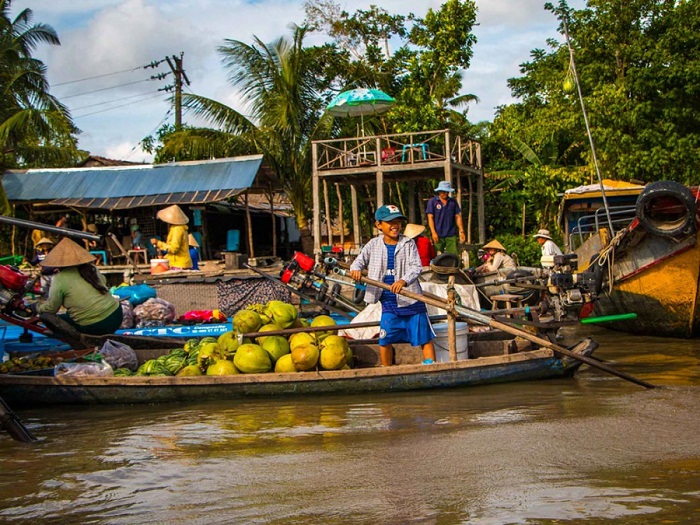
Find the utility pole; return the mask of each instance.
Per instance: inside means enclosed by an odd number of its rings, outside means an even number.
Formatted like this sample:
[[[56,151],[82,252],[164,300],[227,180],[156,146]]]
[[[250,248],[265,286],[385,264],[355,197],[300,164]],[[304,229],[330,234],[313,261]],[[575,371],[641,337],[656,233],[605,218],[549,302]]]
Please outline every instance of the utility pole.
[[[170,57],[164,57],[173,73],[174,77],[174,83],[175,93],[174,97],[175,117],[175,129],[180,130],[182,123],[182,113],[181,100],[183,81],[189,86],[190,82],[182,66],[184,53],[185,52],[181,52],[179,57],[173,55]],[[163,89],[171,88],[173,86],[169,86]]]

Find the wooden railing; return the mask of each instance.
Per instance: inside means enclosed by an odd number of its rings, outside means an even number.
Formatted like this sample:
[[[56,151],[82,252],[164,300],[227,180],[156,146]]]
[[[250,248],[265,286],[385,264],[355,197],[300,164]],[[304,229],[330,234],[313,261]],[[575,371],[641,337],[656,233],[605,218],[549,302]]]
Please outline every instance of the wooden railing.
[[[317,161],[316,170],[321,171],[344,169],[369,168],[385,166],[406,166],[436,162],[445,162],[448,158],[453,162],[477,170],[481,170],[481,156],[480,143],[450,134],[449,130],[432,131],[360,137],[315,141],[317,148]]]

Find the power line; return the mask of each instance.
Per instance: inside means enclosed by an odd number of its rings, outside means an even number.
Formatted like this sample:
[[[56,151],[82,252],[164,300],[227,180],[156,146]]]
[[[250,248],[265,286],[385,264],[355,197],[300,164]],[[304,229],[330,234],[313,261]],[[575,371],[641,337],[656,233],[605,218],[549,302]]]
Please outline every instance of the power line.
[[[130,105],[146,101],[154,98],[161,97],[160,93],[155,94],[155,95],[139,100],[117,106],[84,114],[72,117],[76,119],[108,111],[115,109],[119,109]]]
[[[136,98],[154,93],[154,91],[146,92],[130,96],[117,99],[113,99],[105,102],[101,102],[84,106],[79,107],[71,108],[71,111],[78,111],[80,110],[112,103],[120,101],[125,100]]]
[[[154,133],[163,125],[170,115],[174,108],[170,107],[166,112],[164,116],[161,120],[146,136],[146,137],[150,136]],[[123,160],[128,160],[136,149],[138,147],[142,144],[140,140],[136,145],[135,144],[127,154]]]
[[[146,65],[141,66],[137,66],[132,68],[114,72],[73,80],[55,84],[53,84],[53,87],[56,87],[89,80],[111,76],[127,72],[132,72],[141,69],[155,68],[159,66],[166,59],[162,59],[157,61],[153,61]]]
[[[55,84],[54,83],[52,87],[56,87],[76,83],[94,79],[106,77],[115,75],[127,72],[132,72],[143,68],[147,66],[140,66],[133,68],[100,75],[73,80]]]
[[[79,96],[114,89],[121,87],[132,85],[153,80],[150,78],[141,80],[109,87],[76,94],[65,96],[59,97],[62,99],[73,98]]]

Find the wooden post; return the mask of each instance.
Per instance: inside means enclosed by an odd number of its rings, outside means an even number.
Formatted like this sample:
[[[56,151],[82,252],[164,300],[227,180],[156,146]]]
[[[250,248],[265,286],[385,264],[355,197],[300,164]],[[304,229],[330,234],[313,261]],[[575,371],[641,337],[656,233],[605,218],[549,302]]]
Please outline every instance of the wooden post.
[[[383,176],[383,171],[376,171],[376,209],[384,205],[384,189],[383,185],[384,181]]]
[[[330,207],[327,181],[323,179],[323,187],[324,205],[328,235],[328,245],[332,247],[333,243],[332,222],[330,212]]]
[[[358,203],[357,188],[353,183],[350,187],[351,195],[351,206],[353,226],[353,237],[356,249],[360,247],[361,241],[361,236],[359,218],[359,208]]]
[[[245,206],[246,232],[247,230],[249,258],[253,258],[255,257],[253,241],[252,228],[252,224],[249,205],[248,197],[249,193],[246,189],[244,196]]]
[[[451,362],[457,361],[456,336],[456,317],[454,308],[456,297],[454,286],[454,275],[450,275],[448,279],[447,292],[447,302],[448,310],[447,308],[448,320],[447,318],[448,325],[447,329],[448,337],[448,348]]]
[[[314,255],[321,253],[321,239],[320,216],[319,179],[317,156],[318,156],[317,145],[316,143],[312,143],[312,162],[313,166],[312,181],[312,194],[313,216],[313,222],[312,226],[313,230],[314,248]]]
[[[481,162],[481,153],[480,144],[476,144],[476,160],[478,169],[477,188],[477,208],[479,237],[479,243],[483,245],[486,241],[485,208],[484,195],[484,171]]]
[[[340,243],[343,248],[345,244],[344,224],[343,215],[343,202],[339,184],[335,182],[336,193],[338,201],[338,221],[340,232]]]
[[[276,220],[274,212],[274,194],[272,184],[270,184],[269,189],[269,193],[270,213],[272,224],[272,254],[275,258],[277,255],[277,229]]]
[[[416,201],[415,182],[411,180],[408,184],[408,218],[410,223],[416,223]]]

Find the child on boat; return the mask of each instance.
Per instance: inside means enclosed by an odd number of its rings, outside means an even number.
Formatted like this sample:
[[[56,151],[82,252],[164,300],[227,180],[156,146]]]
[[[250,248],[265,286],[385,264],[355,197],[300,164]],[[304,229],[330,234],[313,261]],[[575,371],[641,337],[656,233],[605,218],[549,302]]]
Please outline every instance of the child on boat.
[[[423,269],[415,242],[411,239],[401,234],[403,223],[407,219],[395,205],[383,205],[375,213],[376,226],[382,234],[368,241],[350,267],[350,276],[358,282],[362,276],[362,270],[367,269],[369,279],[381,281],[391,286],[391,292],[372,286],[367,286],[365,301],[369,303],[381,302],[382,306],[379,342],[382,367],[393,365],[394,352],[393,343],[400,342],[408,342],[414,346],[421,346],[425,365],[435,362],[435,352],[432,340],[435,336],[427,312],[426,305],[422,302],[398,294],[404,288],[415,293],[422,293],[418,279]]]

